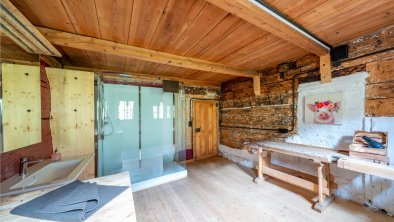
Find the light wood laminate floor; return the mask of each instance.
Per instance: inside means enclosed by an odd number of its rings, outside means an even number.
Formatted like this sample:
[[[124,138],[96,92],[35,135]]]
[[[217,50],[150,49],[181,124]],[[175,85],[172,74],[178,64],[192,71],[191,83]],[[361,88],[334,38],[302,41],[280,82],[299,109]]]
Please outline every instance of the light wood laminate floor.
[[[259,185],[252,182],[254,175],[253,170],[241,168],[228,160],[218,157],[188,163],[188,178],[169,183],[134,193],[134,198],[137,218],[138,222],[152,221],[156,222],[173,221],[196,221],[200,222],[209,221],[243,221],[247,222],[260,221],[292,221],[331,221],[360,222],[364,221],[377,222],[392,222],[394,218],[380,212],[376,212],[364,206],[353,202],[337,199],[321,214],[312,209],[312,200],[316,195],[304,190],[281,182],[275,179],[271,178]]]

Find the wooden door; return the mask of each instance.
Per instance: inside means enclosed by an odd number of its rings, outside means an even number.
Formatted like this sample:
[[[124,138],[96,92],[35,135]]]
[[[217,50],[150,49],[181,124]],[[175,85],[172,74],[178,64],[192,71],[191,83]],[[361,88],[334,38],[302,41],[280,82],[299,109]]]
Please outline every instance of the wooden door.
[[[217,101],[211,101],[197,100],[193,102],[193,136],[194,158],[197,160],[215,156],[217,156],[218,148],[218,130],[217,107]]]

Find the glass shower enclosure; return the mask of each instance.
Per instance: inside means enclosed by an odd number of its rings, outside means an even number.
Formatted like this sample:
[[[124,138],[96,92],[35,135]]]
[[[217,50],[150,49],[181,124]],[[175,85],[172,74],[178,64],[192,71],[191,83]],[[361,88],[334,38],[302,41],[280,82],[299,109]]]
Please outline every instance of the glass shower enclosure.
[[[97,80],[97,104],[96,104],[98,139],[98,175],[103,176],[128,171],[133,184],[136,183],[150,180],[186,170],[186,166],[182,161],[185,157],[184,147],[177,142],[176,134],[182,134],[182,128],[178,129],[176,126],[176,115],[182,117],[183,113],[176,113],[179,94],[163,92],[162,88],[128,85],[102,83],[100,79]]]

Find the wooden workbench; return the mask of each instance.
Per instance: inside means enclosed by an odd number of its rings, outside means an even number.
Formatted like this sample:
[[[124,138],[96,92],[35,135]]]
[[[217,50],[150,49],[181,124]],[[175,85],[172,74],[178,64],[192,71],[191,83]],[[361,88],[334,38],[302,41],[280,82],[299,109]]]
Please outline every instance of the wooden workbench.
[[[332,192],[337,185],[330,181],[331,176],[330,173],[330,163],[335,163],[340,168],[346,169],[394,180],[394,167],[390,166],[373,163],[364,160],[353,158],[336,150],[314,146],[290,143],[269,141],[263,141],[244,145],[248,149],[257,150],[259,158],[258,169],[258,177],[253,180],[257,183],[264,181],[264,175],[267,175],[314,192],[318,194],[318,200],[313,208],[318,212],[322,212],[327,205],[333,200]],[[280,169],[285,169],[290,172],[288,169],[271,164],[271,153],[275,153],[273,152],[303,158],[311,160],[315,163],[318,177],[314,180],[312,176],[307,177],[303,177],[299,175],[294,176]]]
[[[329,164],[336,160],[344,155],[336,151],[319,147],[306,145],[281,142],[265,141],[246,145],[249,148],[257,150],[259,157],[258,172],[258,176],[254,181],[258,183],[262,182],[264,179],[263,175],[268,175],[278,179],[314,192],[318,194],[318,200],[314,207],[315,211],[322,212],[324,208],[333,200],[332,191],[330,188],[330,168]],[[271,166],[271,154],[273,152],[309,159],[314,161],[317,166],[316,168],[318,177],[316,182],[288,174],[272,167]]]

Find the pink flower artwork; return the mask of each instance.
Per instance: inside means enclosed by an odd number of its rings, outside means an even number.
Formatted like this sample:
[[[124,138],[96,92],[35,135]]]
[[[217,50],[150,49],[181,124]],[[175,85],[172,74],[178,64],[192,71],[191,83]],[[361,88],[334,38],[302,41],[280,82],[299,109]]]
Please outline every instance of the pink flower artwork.
[[[330,124],[341,124],[342,118],[342,93],[337,93],[335,94],[328,94],[318,95],[306,96],[305,101],[306,106],[305,109],[305,123]]]

